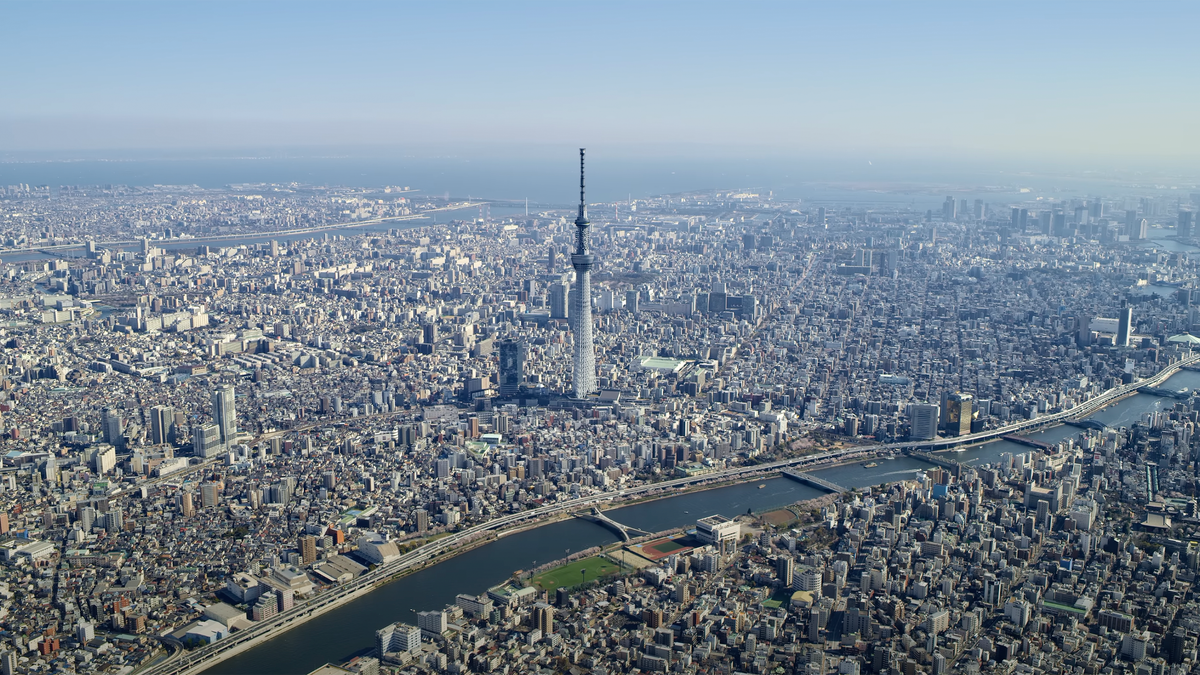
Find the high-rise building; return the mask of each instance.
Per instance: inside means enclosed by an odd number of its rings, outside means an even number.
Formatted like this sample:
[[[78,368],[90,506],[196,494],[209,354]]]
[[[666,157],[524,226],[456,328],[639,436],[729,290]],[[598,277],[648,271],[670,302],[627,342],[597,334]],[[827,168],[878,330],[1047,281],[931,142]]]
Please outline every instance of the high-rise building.
[[[715,281],[711,285],[707,310],[713,313],[719,313],[725,311],[727,304],[727,290],[726,283]]]
[[[276,591],[278,604],[277,609],[280,613],[288,611],[294,607],[294,589],[287,588]]]
[[[105,530],[110,533],[118,532],[124,529],[123,513],[120,507],[110,507],[108,512],[105,517]]]
[[[1092,331],[1090,327],[1090,322],[1086,316],[1081,315],[1076,318],[1076,329],[1077,333],[1076,342],[1077,346],[1082,347],[1090,346],[1092,342]]]
[[[1123,307],[1118,317],[1117,346],[1122,347],[1128,347],[1130,340],[1132,328],[1132,307]]]
[[[1180,210],[1178,216],[1177,230],[1176,233],[1178,237],[1190,237],[1192,233],[1193,221],[1193,213],[1188,210]]]
[[[48,482],[55,483],[59,481],[60,474],[57,461],[56,456],[50,455],[42,466],[43,479]]]
[[[183,492],[180,497],[180,502],[181,514],[185,517],[191,517],[195,515],[195,511],[192,493],[190,492]]]
[[[1060,209],[1053,212],[1052,221],[1049,233],[1056,236],[1067,236],[1069,233],[1066,218],[1066,214]]]
[[[595,356],[592,330],[590,273],[595,261],[589,246],[589,224],[584,197],[584,149],[580,148],[581,167],[579,211],[575,223],[577,229],[576,250],[572,257],[572,265],[576,272],[577,287],[571,312],[574,317],[574,341],[572,391],[574,398],[584,398],[596,390]]]
[[[944,414],[945,425],[947,433],[952,436],[960,436],[969,434],[972,417],[972,402],[973,398],[970,394],[956,393],[948,395],[946,400]]]
[[[1162,641],[1162,652],[1168,663],[1173,664],[1183,663],[1187,639],[1183,628],[1177,627],[1173,632],[1165,636]]]
[[[447,616],[445,611],[436,610],[434,611],[426,611],[418,613],[418,626],[421,630],[423,635],[429,635],[430,637],[442,635],[447,630],[448,626]]]
[[[956,203],[953,197],[947,196],[943,205],[943,220],[946,222],[951,222],[955,220],[957,215]]]
[[[557,248],[554,244],[550,244],[548,252],[548,256],[547,273],[553,274],[557,265]]]
[[[777,577],[785,587],[790,588],[793,582],[794,568],[794,559],[787,555],[782,555],[775,559]]]
[[[540,630],[544,636],[553,633],[554,615],[554,608],[548,604],[544,603],[536,603],[533,613],[533,623],[534,627]]]
[[[103,411],[103,437],[105,442],[117,447],[123,447],[124,443],[123,434],[123,423],[120,414],[115,410],[106,407]]]
[[[524,343],[519,341],[504,341],[499,344],[500,397],[506,399],[515,398],[524,382],[524,374],[526,355],[526,347]]]
[[[756,296],[752,295],[743,295],[741,298],[741,306],[739,312],[741,317],[751,321],[757,320],[758,312],[758,301]]]
[[[568,300],[570,293],[569,283],[563,282],[550,283],[549,292],[550,314],[551,319],[568,319],[570,314]]]
[[[219,504],[220,484],[215,482],[205,482],[201,484],[201,504],[202,508],[216,507]]]
[[[79,506],[76,512],[77,521],[80,525],[81,529],[86,533],[90,531],[95,524],[96,516],[96,512],[94,508],[90,506]]]
[[[1036,518],[1037,526],[1042,528],[1049,529],[1049,521],[1050,517],[1049,502],[1045,500],[1038,500],[1036,510]]]
[[[220,435],[220,427],[212,422],[193,426],[192,436],[193,440],[193,455],[201,458],[209,458],[220,454],[222,447]]]
[[[297,481],[295,476],[285,476],[270,487],[270,502],[276,504],[288,504],[290,501],[295,491]]]
[[[172,408],[165,406],[156,406],[151,409],[151,442],[156,445],[165,444],[169,442],[170,429],[174,418],[174,412]]]
[[[300,540],[301,564],[308,565],[316,561],[316,537],[312,535],[304,535]]]
[[[931,440],[935,438],[938,426],[940,409],[937,405],[929,404],[913,404],[910,411],[910,440]]]
[[[116,466],[116,453],[115,448],[111,447],[101,446],[95,450],[92,458],[94,471],[99,475],[105,475]]]
[[[266,592],[259,596],[251,608],[251,619],[254,621],[261,621],[269,619],[277,614],[279,604],[277,594],[273,592]]]
[[[214,422],[219,428],[221,444],[227,446],[234,442],[236,435],[235,388],[230,385],[219,387],[212,396]]]
[[[380,656],[393,652],[415,652],[420,646],[420,629],[416,626],[398,622],[387,626],[376,632],[377,648]]]

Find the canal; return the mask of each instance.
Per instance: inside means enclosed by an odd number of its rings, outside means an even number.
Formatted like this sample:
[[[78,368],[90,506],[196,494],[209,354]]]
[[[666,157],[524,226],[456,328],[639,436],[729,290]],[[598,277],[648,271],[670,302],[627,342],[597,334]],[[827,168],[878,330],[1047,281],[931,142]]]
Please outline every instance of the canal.
[[[243,674],[286,675],[309,672],[328,662],[338,662],[372,650],[375,630],[395,621],[416,622],[415,612],[436,609],[452,603],[458,593],[478,594],[508,579],[515,570],[528,569],[585,548],[617,542],[614,533],[589,521],[572,519],[513,534],[393,582],[206,670],[209,675]],[[731,516],[751,510],[760,511],[823,495],[821,491],[784,478],[772,478],[676,496],[606,511],[615,521],[651,532],[692,524],[697,518],[716,513]],[[860,462],[813,472],[820,477],[846,487],[864,487],[911,478],[930,464],[900,455],[868,469]],[[1175,400],[1138,393],[1090,416],[1111,426],[1126,426],[1141,419],[1142,415],[1171,406]],[[979,466],[997,461],[1002,453],[1028,453],[1032,448],[1006,441],[996,441],[949,455],[958,461]],[[1200,373],[1181,371],[1160,386],[1176,390],[1200,388]],[[1080,428],[1059,426],[1026,435],[1050,443],[1079,434]]]

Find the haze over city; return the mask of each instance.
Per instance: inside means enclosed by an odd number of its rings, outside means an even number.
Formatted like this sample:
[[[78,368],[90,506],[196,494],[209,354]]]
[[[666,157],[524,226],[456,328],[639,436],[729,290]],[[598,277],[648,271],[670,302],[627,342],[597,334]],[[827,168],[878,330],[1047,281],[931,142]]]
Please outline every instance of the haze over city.
[[[1053,165],[1070,159],[1126,161],[1156,157],[1187,164],[1200,148],[1200,134],[1189,120],[1198,104],[1194,70],[1200,50],[1190,34],[1200,12],[1194,3],[524,3],[16,3],[0,8],[0,54],[10,66],[0,107],[0,150],[15,152],[106,150],[208,151],[253,148],[318,148],[445,145],[460,152],[495,145],[527,155],[580,143],[613,148],[612,154],[655,156],[667,151],[735,157],[804,153],[829,158],[1011,159]]]

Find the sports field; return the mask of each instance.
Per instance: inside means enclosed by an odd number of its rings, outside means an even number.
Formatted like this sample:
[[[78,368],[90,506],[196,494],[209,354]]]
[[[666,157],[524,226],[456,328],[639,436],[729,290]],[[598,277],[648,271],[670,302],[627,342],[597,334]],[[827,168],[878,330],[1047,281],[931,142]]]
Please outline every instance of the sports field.
[[[651,561],[656,562],[672,554],[678,553],[682,554],[692,550],[693,546],[689,545],[690,541],[683,536],[677,535],[672,537],[655,540],[641,545],[635,545],[627,548],[633,552]]]
[[[795,513],[788,509],[784,508],[768,512],[760,515],[761,519],[768,524],[781,528],[786,527],[797,521],[797,517]]]
[[[648,550],[653,551],[661,555],[668,555],[685,547],[676,541],[672,540],[668,540],[646,546],[645,549]]]
[[[604,577],[615,575],[621,571],[620,566],[608,559],[600,556],[596,556],[573,562],[567,565],[550,570],[534,577],[532,581],[533,586],[546,591],[552,591],[561,587],[569,588]],[[581,573],[586,570],[586,574]]]

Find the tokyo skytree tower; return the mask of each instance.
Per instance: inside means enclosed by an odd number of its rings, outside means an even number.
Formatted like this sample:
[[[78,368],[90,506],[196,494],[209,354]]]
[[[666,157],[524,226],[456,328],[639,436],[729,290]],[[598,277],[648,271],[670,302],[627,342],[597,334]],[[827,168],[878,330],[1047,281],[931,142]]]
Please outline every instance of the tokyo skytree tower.
[[[581,399],[596,391],[596,373],[591,305],[590,273],[596,258],[590,252],[587,215],[584,197],[584,149],[580,148],[581,173],[580,182],[580,205],[575,224],[577,228],[576,249],[571,258],[572,265],[576,273],[576,286],[573,305],[570,309],[575,329],[572,380],[573,397]]]

